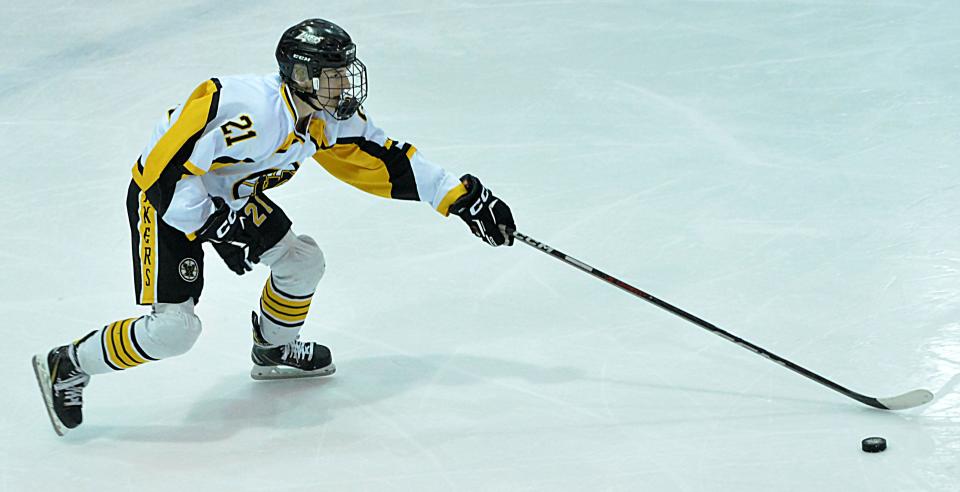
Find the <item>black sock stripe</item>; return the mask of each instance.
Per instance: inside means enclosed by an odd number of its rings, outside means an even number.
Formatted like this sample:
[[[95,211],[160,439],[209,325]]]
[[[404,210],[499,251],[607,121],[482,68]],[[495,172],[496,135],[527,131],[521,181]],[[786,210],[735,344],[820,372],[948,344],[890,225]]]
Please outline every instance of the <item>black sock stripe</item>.
[[[93,330],[78,340],[74,342],[74,346],[77,347],[81,344],[89,339],[99,331],[97,330]]]
[[[309,312],[309,306],[301,308],[291,308],[287,309],[277,306],[277,303],[271,298],[262,298],[261,301],[262,305],[268,307],[279,314],[291,317],[306,317]]]
[[[129,357],[123,349],[122,342],[122,321],[118,321],[111,325],[109,339],[116,354],[119,363],[128,366],[124,369],[134,367],[138,365],[135,360],[129,359]]]
[[[121,322],[119,327],[117,329],[118,337],[120,340],[119,345],[118,354],[122,351],[125,356],[131,361],[131,366],[137,366],[143,363],[138,361],[128,349],[128,348],[132,349],[132,346],[128,346],[123,337],[123,326],[131,322],[132,319],[128,319]],[[131,327],[128,324],[128,333]]]
[[[106,344],[107,342],[106,334],[108,330],[109,326],[113,324],[106,326],[101,330],[101,346],[103,358],[104,362],[112,369],[118,371],[123,369],[119,367],[110,362],[110,358],[109,358]]]
[[[261,309],[261,315],[273,323],[285,327],[291,328],[295,328],[300,326],[304,323],[303,321],[292,323],[287,322],[278,320],[273,317],[268,313],[265,310]]]
[[[155,361],[159,359],[150,357],[140,345],[137,340],[134,327],[135,328],[136,322],[143,318],[141,317],[132,322],[129,330],[132,343],[135,349],[141,357],[149,361]]]
[[[355,145],[363,152],[383,162],[388,174],[388,178],[391,184],[391,199],[420,200],[411,163],[406,154],[411,149],[412,145],[408,143],[398,147],[396,142],[389,149],[362,137],[347,137],[336,140],[336,145]]]
[[[301,310],[308,311],[310,307],[311,303],[308,302],[306,305],[300,306],[294,306],[283,302],[285,299],[276,296],[270,295],[268,290],[265,289],[264,292],[263,299],[269,301],[271,305],[275,306],[289,310],[297,311]]]
[[[289,294],[276,287],[272,274],[269,280],[274,291],[279,294],[292,300],[303,300],[310,299],[315,293],[311,293],[306,295],[295,295]]]

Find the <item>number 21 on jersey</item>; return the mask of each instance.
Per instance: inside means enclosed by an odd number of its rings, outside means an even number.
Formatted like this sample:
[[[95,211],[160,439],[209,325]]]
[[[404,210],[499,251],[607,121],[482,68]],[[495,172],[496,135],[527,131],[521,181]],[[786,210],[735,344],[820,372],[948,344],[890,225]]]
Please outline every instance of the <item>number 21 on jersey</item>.
[[[229,147],[238,142],[256,137],[256,131],[252,129],[253,123],[249,115],[241,114],[238,117],[228,121],[220,126],[224,136],[227,146]]]

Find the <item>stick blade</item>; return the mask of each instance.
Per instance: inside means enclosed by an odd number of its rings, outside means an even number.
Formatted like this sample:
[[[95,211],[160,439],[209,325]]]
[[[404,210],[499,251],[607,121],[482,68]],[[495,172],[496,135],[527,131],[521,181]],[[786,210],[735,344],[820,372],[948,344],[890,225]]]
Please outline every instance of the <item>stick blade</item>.
[[[877,398],[877,401],[887,409],[892,410],[902,410],[916,407],[928,403],[934,399],[934,394],[928,390],[922,389],[918,389],[897,396],[886,398]]]

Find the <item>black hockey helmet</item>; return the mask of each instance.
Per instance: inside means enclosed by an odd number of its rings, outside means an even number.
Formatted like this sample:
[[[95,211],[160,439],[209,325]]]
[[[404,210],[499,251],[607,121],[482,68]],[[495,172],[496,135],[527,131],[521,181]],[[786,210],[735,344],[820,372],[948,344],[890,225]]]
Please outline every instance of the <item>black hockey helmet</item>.
[[[365,100],[367,93],[366,67],[356,57],[356,46],[347,32],[335,24],[323,19],[308,19],[291,27],[284,32],[277,46],[276,53],[281,79],[316,110],[324,110],[340,121],[350,118]],[[333,108],[323,104],[324,99],[337,101]],[[325,86],[328,93],[319,93]],[[321,85],[321,78],[327,83]]]

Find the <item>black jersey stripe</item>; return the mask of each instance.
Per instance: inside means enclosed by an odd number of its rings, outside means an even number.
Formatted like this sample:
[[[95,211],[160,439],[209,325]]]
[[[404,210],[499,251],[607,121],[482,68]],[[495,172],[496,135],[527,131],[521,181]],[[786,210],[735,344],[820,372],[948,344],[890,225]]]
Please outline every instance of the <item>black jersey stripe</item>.
[[[197,142],[204,132],[208,124],[215,119],[218,111],[221,85],[218,79],[212,78],[197,87],[186,102],[178,118],[157,142],[146,157],[143,172],[134,172],[134,178],[140,188],[146,192],[148,199],[162,215],[171,200],[176,184],[187,171],[184,165],[192,153]]]
[[[408,142],[402,146],[393,145],[389,148],[384,147],[372,141],[359,137],[349,137],[336,140],[336,145],[355,145],[363,152],[382,161],[386,167],[391,185],[391,198],[406,200],[420,200],[412,167],[407,153],[413,147]]]
[[[242,162],[247,163],[251,163],[255,161],[251,158],[245,158],[241,160],[228,156],[220,156],[213,159],[212,164],[236,164]]]

